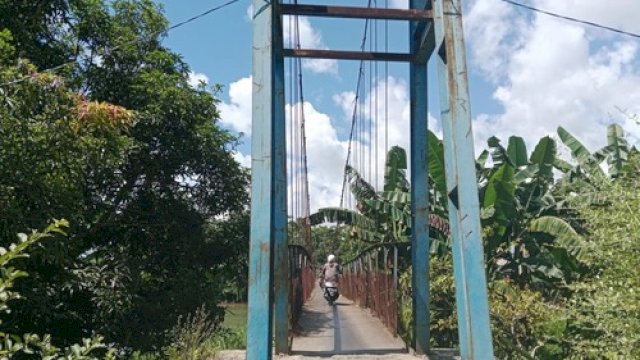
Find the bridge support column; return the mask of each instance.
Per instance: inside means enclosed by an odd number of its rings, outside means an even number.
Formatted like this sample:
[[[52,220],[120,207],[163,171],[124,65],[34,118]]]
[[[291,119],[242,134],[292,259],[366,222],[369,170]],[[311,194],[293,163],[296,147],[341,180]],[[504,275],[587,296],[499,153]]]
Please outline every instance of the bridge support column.
[[[247,360],[272,359],[272,337],[274,328],[276,352],[286,353],[288,348],[288,266],[286,228],[286,146],[284,100],[284,68],[281,19],[277,7],[277,2],[265,2],[261,0],[253,0],[253,87],[252,110],[252,169],[249,289],[249,302],[247,344]]]
[[[412,268],[413,327],[414,350],[419,354],[425,354],[429,349],[430,332],[429,327],[430,320],[429,305],[429,235],[428,218],[429,202],[427,156],[428,102],[427,83],[427,62],[414,62],[410,64],[410,143],[412,226],[412,244],[411,248]],[[411,53],[417,53],[422,44],[421,40],[415,36],[421,22],[411,20],[409,28]],[[426,10],[427,0],[410,0],[410,9]]]
[[[492,340],[489,319],[484,256],[479,211],[478,187],[476,177],[473,139],[470,110],[467,71],[463,36],[461,8],[460,0],[433,0],[435,32],[435,39],[440,87],[441,119],[443,129],[449,217],[451,228],[453,258],[461,358],[465,360],[478,359],[493,359]]]

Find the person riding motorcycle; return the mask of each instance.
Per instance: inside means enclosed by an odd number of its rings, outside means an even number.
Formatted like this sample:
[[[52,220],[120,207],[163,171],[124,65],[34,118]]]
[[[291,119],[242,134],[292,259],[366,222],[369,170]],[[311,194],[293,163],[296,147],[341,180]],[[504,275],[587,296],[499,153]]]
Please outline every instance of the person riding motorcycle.
[[[320,283],[322,288],[325,282],[339,283],[339,276],[342,272],[340,266],[336,261],[336,257],[331,253],[327,258],[327,263],[324,264],[321,272],[321,276]]]
[[[323,266],[321,274],[320,283],[320,287],[324,289],[323,294],[324,298],[328,301],[329,305],[333,305],[339,296],[338,287],[339,275],[341,274],[341,270],[339,264],[337,264],[335,256],[332,254],[327,257],[327,263]]]

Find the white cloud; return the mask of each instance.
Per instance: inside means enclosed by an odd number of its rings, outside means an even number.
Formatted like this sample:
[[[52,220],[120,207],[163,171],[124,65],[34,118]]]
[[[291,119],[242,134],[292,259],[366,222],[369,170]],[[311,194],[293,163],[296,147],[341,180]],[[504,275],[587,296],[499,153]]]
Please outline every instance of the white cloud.
[[[351,151],[358,151],[365,154],[365,160],[352,160],[352,165],[358,169],[368,181],[380,189],[383,185],[385,154],[385,133],[388,132],[388,147],[399,145],[409,152],[409,122],[410,114],[408,84],[403,80],[389,77],[386,84],[383,78],[377,82],[370,93],[364,94],[361,102],[367,130],[354,139]],[[336,121],[346,121],[350,124],[353,111],[354,94],[349,92],[334,95],[334,101],[343,109],[345,119],[337,119],[319,111],[311,102],[305,102],[304,106],[306,130],[309,190],[311,201],[310,207],[312,212],[322,207],[339,206],[342,187],[343,171],[347,153],[348,139],[346,134],[339,135],[336,129]],[[237,131],[241,131],[250,134],[251,122],[251,77],[245,77],[229,85],[230,102],[220,104],[223,123]],[[289,135],[291,128],[291,114],[301,109],[300,104],[287,105],[285,111],[287,118],[287,130]],[[250,166],[251,156],[236,152],[233,157],[244,166]],[[388,91],[388,125],[385,124],[385,95]],[[430,128],[438,128],[436,121],[429,115]],[[372,132],[368,131],[369,121],[372,117]],[[374,157],[370,166],[369,153]],[[375,140],[375,128],[378,133],[378,141]],[[287,154],[291,157],[291,143]],[[287,165],[291,171],[289,158]],[[296,164],[297,169],[301,164]]]
[[[359,153],[364,155],[359,156],[352,155],[351,165],[357,169],[366,180],[379,189],[383,186],[385,154],[385,133],[388,128],[388,147],[398,145],[409,151],[409,94],[406,82],[389,76],[387,88],[389,94],[388,103],[388,125],[385,125],[385,82],[382,78],[368,94],[364,94],[361,103],[365,131],[361,131],[354,138],[352,145],[352,154]],[[343,172],[348,146],[348,133],[339,137],[336,128],[337,119],[332,119],[329,115],[319,112],[311,103],[305,102],[304,108],[307,139],[308,173],[312,212],[322,207],[334,207],[339,205],[343,178]],[[333,100],[343,111],[343,121],[351,123],[355,96],[354,92],[344,92],[334,95]],[[301,105],[295,104],[292,110],[299,111]],[[431,124],[435,126],[434,119],[430,116]],[[369,120],[372,119],[370,132],[369,130]],[[288,117],[291,108],[287,106]],[[377,141],[375,135],[377,129],[378,136]],[[376,104],[376,94],[378,99]]]
[[[328,49],[327,45],[323,41],[321,32],[313,27],[308,17],[302,16],[298,16],[298,23],[297,32],[295,25],[294,18],[286,14],[283,18],[283,38],[285,47],[294,48],[296,44],[296,39],[299,39],[301,48],[306,49],[320,49],[324,50]],[[303,68],[317,74],[325,74],[338,75],[338,61],[330,59],[302,59]],[[247,7],[245,20],[251,22],[253,15],[253,6],[252,4]]]
[[[476,145],[482,147],[489,136],[496,135],[505,141],[509,135],[523,136],[530,147],[543,136],[555,133],[557,126],[563,126],[594,151],[606,142],[605,126],[614,121],[624,123],[628,132],[638,134],[640,130],[634,122],[625,120],[615,109],[619,107],[638,114],[640,107],[640,64],[638,60],[640,49],[637,43],[627,38],[544,15],[514,10],[497,0],[476,0],[472,5],[465,24],[470,42],[473,68],[479,69],[488,81],[496,85],[492,95],[504,109],[499,114],[482,114],[475,119]],[[640,30],[635,14],[640,13],[640,1],[622,1],[614,6],[606,2],[591,0],[569,0],[565,1],[537,0],[532,5],[551,11],[633,31]]]
[[[192,87],[197,88],[200,84],[202,81],[205,85],[209,83],[209,79],[208,76],[202,73],[192,72],[189,73],[188,84]]]
[[[407,81],[389,76],[387,80],[379,79],[369,93],[364,95],[364,99],[360,99],[360,105],[363,111],[365,120],[364,124],[365,132],[355,138],[362,140],[354,146],[366,154],[363,162],[355,158],[352,165],[358,169],[369,182],[381,189],[384,180],[384,169],[387,149],[396,146],[401,146],[410,156],[410,99]],[[333,96],[334,102],[342,109],[344,118],[351,124],[354,108],[355,92],[344,92]],[[438,134],[440,126],[437,120],[429,113],[428,118],[429,128]],[[370,152],[376,161],[369,163],[369,156]],[[371,131],[369,131],[369,122],[371,118]]]
[[[229,84],[229,103],[223,102],[219,105],[221,116],[221,122],[236,131],[249,135],[251,134],[252,114],[252,77],[250,76]]]
[[[313,212],[322,207],[337,206],[339,205],[343,171],[347,150],[347,142],[339,140],[336,130],[329,116],[316,110],[311,103],[305,102],[303,107],[305,116],[307,159],[308,169],[309,191],[311,199],[311,211]],[[286,107],[288,130],[291,131],[290,115],[292,109],[294,113],[301,111],[301,104],[297,103]],[[289,156],[292,152],[292,145],[289,144]],[[300,169],[300,163],[296,168]]]
[[[594,0],[565,0],[561,1],[551,0],[538,0],[536,2],[539,7],[549,11],[596,23],[630,32],[640,33],[640,24],[638,21],[638,15],[640,12],[640,2],[633,0],[616,0],[614,3],[610,2]],[[612,33],[590,27],[585,28],[594,31],[593,35],[598,36],[611,37],[616,35]]]
[[[241,165],[247,168],[251,168],[251,162],[252,160],[251,155],[246,155],[240,152],[234,152],[232,155],[235,160]]]
[[[285,47],[294,48],[299,38],[300,47],[304,49],[320,49],[325,50],[329,48],[324,43],[321,32],[313,27],[308,17],[302,16],[298,16],[298,25],[296,30],[295,22],[291,16],[283,16],[284,43]],[[336,60],[326,59],[303,59],[302,63],[303,68],[318,74],[324,73],[338,75],[338,64]]]
[[[499,54],[509,54],[521,41],[522,28],[528,25],[516,16],[514,8],[501,0],[479,0],[474,2],[464,20],[465,37],[471,45],[471,52],[472,64],[474,65],[492,80],[498,80],[505,72],[508,60],[508,56],[495,56]]]

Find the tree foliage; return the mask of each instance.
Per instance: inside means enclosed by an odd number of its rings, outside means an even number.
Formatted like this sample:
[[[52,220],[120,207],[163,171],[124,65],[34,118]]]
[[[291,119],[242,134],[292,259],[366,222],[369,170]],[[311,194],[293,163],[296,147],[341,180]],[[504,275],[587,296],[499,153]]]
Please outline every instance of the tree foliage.
[[[0,355],[3,359],[33,357],[44,359],[62,359],[77,360],[110,359],[115,359],[115,349],[109,348],[103,343],[103,339],[98,336],[83,339],[82,343],[76,343],[62,349],[52,345],[51,336],[47,334],[42,336],[30,333],[21,334],[11,333],[11,327],[0,320]],[[69,225],[66,220],[56,220],[40,233],[35,231],[28,235],[23,233],[18,234],[19,241],[8,246],[8,248],[0,247],[0,313],[9,314],[13,305],[17,302],[25,301],[19,292],[13,290],[16,280],[30,276],[27,272],[12,267],[11,265],[16,259],[29,257],[27,250],[47,238],[54,238],[58,236],[66,236],[65,230]]]
[[[180,57],[160,44],[168,25],[158,6],[150,0],[136,1],[70,0],[23,2],[0,0],[0,84],[0,123],[0,245],[7,244],[19,230],[42,228],[55,216],[70,219],[69,237],[40,244],[30,258],[18,261],[32,275],[15,283],[25,298],[5,320],[16,332],[51,333],[53,344],[63,345],[97,331],[124,347],[157,348],[178,318],[193,312],[204,303],[218,322],[222,312],[215,311],[226,259],[220,252],[244,252],[245,231],[233,238],[242,243],[232,248],[223,247],[227,233],[218,229],[227,220],[240,231],[247,224],[235,220],[247,205],[248,175],[231,156],[238,139],[218,126],[219,116],[215,94],[202,87],[194,88],[188,84],[189,68]],[[55,66],[56,72],[38,72]]]
[[[572,200],[587,223],[590,242],[584,252],[584,258],[591,270],[585,280],[572,285],[573,296],[568,301],[570,327],[566,338],[572,349],[572,357],[578,359],[607,359],[636,358],[640,356],[640,277],[640,243],[638,239],[640,224],[638,213],[640,202],[637,195],[638,179],[640,172],[640,157],[636,152],[628,160],[625,165],[617,175],[616,180],[597,192],[578,193]]]

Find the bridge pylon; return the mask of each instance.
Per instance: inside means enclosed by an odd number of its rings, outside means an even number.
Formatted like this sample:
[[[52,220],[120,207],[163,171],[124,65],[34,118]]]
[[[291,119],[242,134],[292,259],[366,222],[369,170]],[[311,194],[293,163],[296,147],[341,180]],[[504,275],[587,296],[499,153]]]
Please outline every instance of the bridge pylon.
[[[493,351],[489,317],[484,259],[481,232],[465,51],[462,27],[461,0],[409,0],[409,9],[380,9],[338,6],[283,4],[280,0],[253,0],[253,66],[251,218],[247,360],[271,359],[273,353],[288,353],[288,281],[286,193],[287,189],[284,75],[284,58],[289,57],[407,62],[410,66],[411,138],[410,158],[411,166],[412,242],[413,328],[414,350],[422,355],[429,352],[429,259],[427,133],[428,118],[427,61],[437,61],[444,144],[449,216],[451,232],[461,357],[465,359],[493,359]],[[282,15],[402,20],[409,22],[409,53],[401,53],[283,48]]]

